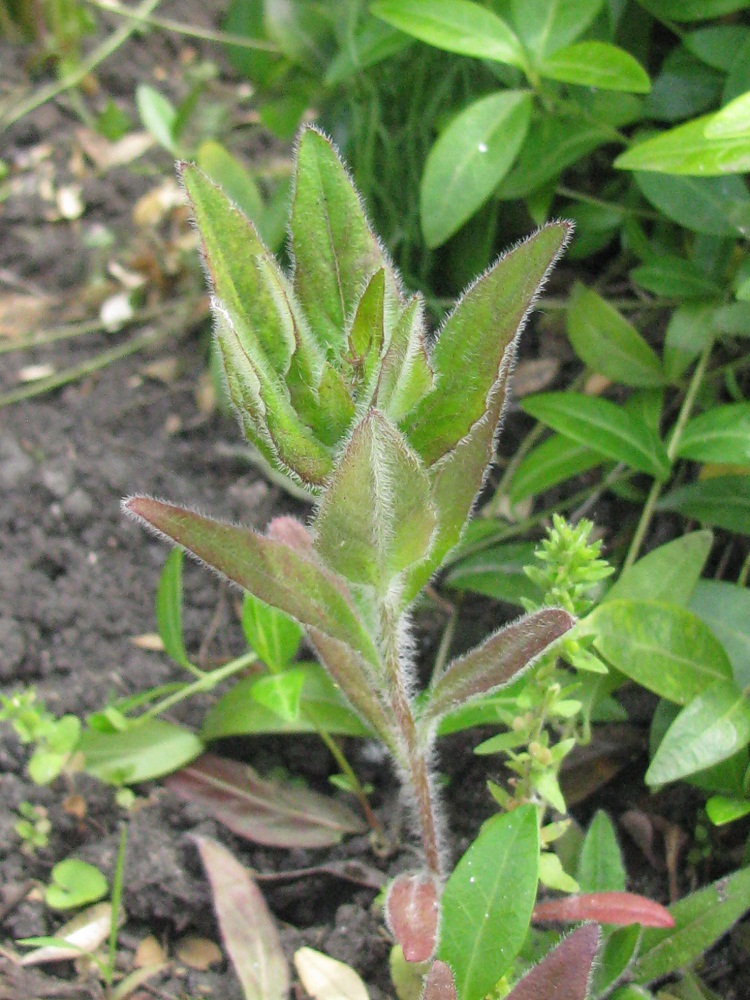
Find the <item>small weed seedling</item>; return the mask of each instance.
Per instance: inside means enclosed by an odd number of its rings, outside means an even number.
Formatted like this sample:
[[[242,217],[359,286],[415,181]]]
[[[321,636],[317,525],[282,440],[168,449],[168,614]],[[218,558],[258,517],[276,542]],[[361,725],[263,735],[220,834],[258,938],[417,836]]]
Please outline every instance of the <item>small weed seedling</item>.
[[[447,319],[432,350],[428,349],[420,297],[405,298],[399,279],[370,228],[355,189],[327,138],[310,128],[300,138],[290,227],[294,274],[284,274],[251,225],[231,201],[194,166],[180,166],[200,234],[212,289],[217,341],[229,393],[246,435],[268,462],[315,497],[318,509],[309,528],[289,517],[274,519],[266,536],[146,497],[127,499],[125,509],[263,601],[302,623],[318,656],[357,712],[390,751],[408,794],[422,846],[424,869],[396,881],[387,908],[390,922],[402,943],[418,932],[420,944],[407,948],[416,960],[433,954],[447,860],[432,764],[437,724],[447,713],[506,684],[574,625],[573,615],[561,608],[542,608],[497,633],[449,665],[426,693],[415,692],[409,612],[414,600],[460,538],[491,461],[518,337],[539,290],[570,236],[569,224],[553,222],[505,255],[471,286]],[[524,826],[537,833],[536,811],[531,807]]]

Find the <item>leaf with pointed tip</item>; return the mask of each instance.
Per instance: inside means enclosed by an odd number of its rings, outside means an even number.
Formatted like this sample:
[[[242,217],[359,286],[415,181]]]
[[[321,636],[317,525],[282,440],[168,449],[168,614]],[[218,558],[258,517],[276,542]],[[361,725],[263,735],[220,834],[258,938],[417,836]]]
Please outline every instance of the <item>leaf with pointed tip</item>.
[[[394,880],[387,894],[385,908],[386,923],[401,947],[405,958],[410,962],[424,962],[433,956],[437,939],[439,916],[439,902],[437,888],[434,881],[428,875],[416,873],[403,873]]]
[[[286,1000],[290,987],[289,967],[282,949],[277,928],[262,895],[247,871],[226,848],[210,838],[192,835],[208,877],[219,929],[227,952],[241,984],[245,1000]]]
[[[290,223],[292,252],[295,262],[294,289],[320,347],[327,351],[332,348],[338,353],[345,347],[346,328],[360,298],[363,285],[381,267],[386,273],[387,299],[399,300],[396,279],[366,218],[358,193],[329,140],[315,129],[309,128],[302,132],[297,151],[296,182]]]
[[[626,892],[599,892],[566,897],[542,902],[535,907],[532,919],[536,922],[552,921],[557,922],[569,922],[591,920],[599,923],[626,926],[637,923],[645,927],[669,928],[674,926],[674,919],[665,907],[642,896]]]
[[[403,420],[401,426],[411,444],[429,466],[454,449],[486,412],[490,404],[490,397],[503,377],[510,359],[509,350],[550,270],[570,237],[570,223],[551,223],[500,258],[494,266],[474,283],[458,303],[444,325],[430,359],[436,376],[435,388]]]
[[[330,363],[326,362],[323,368],[318,393],[318,404],[314,418],[316,429],[324,442],[331,445],[336,444],[344,437],[354,420],[356,413],[355,406],[342,376]]]
[[[343,581],[285,543],[263,536],[249,529],[213,520],[186,509],[146,497],[133,497],[125,502],[124,508],[219,572],[273,607],[277,607],[304,625],[311,626],[359,652],[366,663],[378,667],[379,659],[373,641],[355,612]]]
[[[346,805],[307,789],[264,780],[248,765],[206,753],[192,764],[167,778],[164,784],[179,796],[204,807],[218,820],[240,837],[269,846],[291,848],[297,847],[308,848],[330,846],[339,842],[346,834],[361,833],[365,829],[359,818]]]
[[[357,973],[348,965],[311,948],[304,947],[297,950],[294,955],[294,963],[305,993],[314,1000],[369,1000],[369,994],[365,985]]]
[[[359,301],[349,333],[349,362],[351,369],[350,381],[354,388],[354,395],[358,398],[363,390],[368,387],[378,364],[385,338],[385,326],[386,322],[385,309],[385,294],[386,290],[385,273],[382,267],[372,276]]]
[[[396,429],[376,410],[371,410],[356,428],[327,489],[315,523],[317,551],[334,570],[354,582],[373,586],[383,593],[395,576],[424,557],[429,547],[435,523],[428,476],[419,459]]]
[[[573,627],[575,620],[568,612],[557,608],[543,608],[501,629],[479,646],[452,662],[432,690],[424,709],[423,720],[433,721],[470,700],[493,691],[508,683],[527,667],[554,642]]]
[[[271,670],[281,670],[291,662],[297,653],[303,636],[303,632],[298,622],[277,609],[273,608],[250,593],[246,593],[243,601],[241,623],[246,638],[251,648]]]
[[[376,404],[393,422],[397,422],[410,410],[433,388],[434,379],[427,355],[424,336],[423,300],[416,294],[409,301],[395,324],[381,364],[376,396]]]
[[[646,593],[651,600],[663,600],[674,604],[685,605],[689,600],[698,582],[713,545],[713,533],[708,530],[690,532],[653,550],[626,569],[601,600],[606,602],[618,599],[638,599]]]
[[[457,1000],[457,995],[453,973],[450,967],[444,962],[436,960],[431,966],[424,983],[424,989],[421,996],[421,1000]]]
[[[556,947],[513,988],[506,1000],[554,1000],[557,996],[568,1000],[586,1000],[592,965],[598,949],[601,933],[595,925],[590,924],[577,929]]]
[[[583,893],[613,891],[625,891],[626,875],[614,827],[606,812],[598,810],[588,829],[580,853],[576,878]]]

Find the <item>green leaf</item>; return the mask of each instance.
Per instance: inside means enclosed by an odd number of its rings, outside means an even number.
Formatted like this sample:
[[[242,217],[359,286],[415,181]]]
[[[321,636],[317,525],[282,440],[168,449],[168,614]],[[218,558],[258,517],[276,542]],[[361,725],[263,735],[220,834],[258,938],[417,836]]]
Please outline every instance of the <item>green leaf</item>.
[[[693,962],[707,950],[743,916],[750,906],[750,868],[744,868],[672,904],[669,909],[675,921],[675,927],[670,929],[649,929],[644,932],[639,957],[633,968],[633,977],[637,983],[649,983]]]
[[[721,138],[741,136],[750,133],[750,92],[743,94],[731,101],[715,114],[706,127],[705,133],[708,138]]]
[[[492,12],[468,0],[380,0],[371,7],[372,13],[398,29],[435,47],[475,58],[492,60],[523,68],[526,62],[523,47],[514,33],[502,19]]]
[[[729,73],[738,50],[750,39],[750,27],[738,24],[718,24],[713,26],[695,29],[683,36],[682,43],[686,49],[707,65],[724,73]]]
[[[297,152],[296,182],[290,223],[292,255],[295,261],[294,289],[314,337],[322,349],[344,353],[347,322],[353,314],[365,285],[376,271],[383,269],[386,277],[386,303],[399,299],[397,281],[367,220],[360,198],[330,141],[315,129],[309,128],[302,133]]]
[[[663,497],[657,506],[661,510],[671,510],[690,518],[695,518],[703,523],[743,534],[750,534],[750,476],[729,476],[715,477],[676,488]]]
[[[251,648],[266,665],[273,671],[283,670],[296,656],[304,632],[298,622],[283,612],[270,606],[250,593],[246,593],[243,600],[242,615],[242,625],[244,633]]]
[[[251,694],[254,700],[284,720],[290,722],[295,722],[300,715],[302,689],[306,679],[304,671],[296,668],[291,668],[283,672],[258,678],[252,688]]]
[[[424,557],[429,548],[437,517],[430,498],[430,482],[422,463],[396,429],[376,410],[371,410],[357,426],[329,484],[315,522],[316,548],[333,570],[355,582],[372,586],[384,594],[394,577]]]
[[[219,143],[213,140],[208,140],[203,142],[197,150],[196,161],[201,170],[234,201],[245,216],[260,226],[264,210],[263,201],[259,188],[252,175],[240,160],[235,157]]]
[[[69,858],[54,865],[51,874],[51,882],[45,893],[45,903],[53,909],[60,910],[70,909],[98,901],[107,894],[108,886],[106,878],[98,868],[77,858]]]
[[[733,683],[720,680],[695,696],[680,713],[667,731],[648,769],[645,778],[647,784],[657,786],[681,779],[706,769],[726,760],[750,742],[750,707],[742,691]]]
[[[626,885],[626,875],[614,826],[606,813],[598,809],[589,827],[580,852],[576,877],[582,893],[609,892],[624,892]]]
[[[683,705],[717,680],[731,680],[731,665],[721,645],[708,628],[693,614],[676,605],[664,602],[641,600],[612,600],[599,605],[581,624],[583,634],[595,635],[595,647],[615,668],[642,686],[669,700]]]
[[[750,403],[739,403],[715,407],[689,421],[683,430],[676,453],[681,457],[702,462],[710,462],[741,465],[750,463]]]
[[[741,179],[733,175],[714,177],[671,176],[667,174],[644,171],[638,171],[635,175],[636,184],[648,201],[668,218],[693,231],[710,235],[735,237],[745,229],[750,202],[750,195]]]
[[[167,98],[154,88],[146,84],[139,84],[136,90],[136,104],[140,118],[144,126],[158,143],[175,157],[180,156],[180,150],[174,132],[178,112]]]
[[[332,87],[340,84],[364,70],[402,51],[413,43],[411,39],[389,25],[369,17],[347,40],[347,45],[339,50],[329,64],[325,76],[325,84]]]
[[[497,194],[500,199],[510,200],[525,197],[558,177],[562,171],[605,143],[612,141],[611,130],[600,124],[591,122],[588,118],[545,114],[539,119],[534,120],[526,141],[513,168],[499,186]]]
[[[409,442],[430,466],[456,447],[488,411],[489,398],[505,380],[506,370],[514,340],[551,268],[567,242],[569,235],[568,224],[556,223],[544,227],[533,236],[506,254],[468,290],[446,321],[431,356],[431,361],[436,377],[436,386],[401,423]]]
[[[156,618],[158,631],[167,654],[183,667],[190,664],[184,645],[182,615],[182,570],[183,552],[176,548],[167,555],[159,580],[156,597]]]
[[[664,383],[664,375],[658,357],[650,346],[634,327],[611,305],[595,292],[577,283],[570,296],[567,314],[567,332],[572,345],[580,359],[594,371],[603,374],[613,381],[632,386],[656,387]]]
[[[554,642],[571,629],[575,622],[571,615],[559,608],[543,608],[499,630],[478,646],[451,662],[427,696],[421,717],[429,722],[437,719],[469,701],[494,691],[507,684],[528,667]]]
[[[681,22],[689,22],[707,20],[747,8],[750,4],[750,0],[639,0],[640,3],[656,17]]]
[[[526,47],[538,60],[567,45],[581,35],[589,26],[595,18],[602,6],[603,0],[512,0],[511,5],[513,25]]]
[[[581,41],[556,51],[541,62],[538,68],[542,76],[560,81],[589,87],[637,93],[647,93],[651,86],[648,74],[638,61],[626,51],[618,46],[599,41]]]
[[[723,796],[712,796],[706,803],[706,812],[712,824],[716,826],[722,826],[745,816],[750,812],[750,801],[742,799],[736,799]]]
[[[373,736],[372,732],[351,709],[326,671],[320,664],[310,662],[296,663],[294,670],[304,675],[298,716],[293,719],[283,718],[256,700],[253,693],[255,687],[263,678],[252,677],[240,680],[210,708],[199,733],[204,742],[239,735],[258,735],[274,733],[311,733],[320,728],[332,735],[359,736]]]
[[[523,599],[530,599],[541,605],[542,592],[525,574],[524,567],[532,563],[534,558],[535,543],[512,543],[492,546],[461,559],[450,567],[443,580],[444,585],[454,590],[478,593],[523,607]]]
[[[710,278],[693,262],[674,255],[664,254],[658,258],[633,268],[630,273],[631,279],[654,294],[679,298],[709,298],[718,296],[722,293],[718,285]]]
[[[706,126],[713,120],[714,115],[705,115],[633,146],[615,160],[614,166],[620,169],[654,171],[678,175],[713,176],[747,172],[750,168],[750,136],[710,138],[705,135]]]
[[[672,604],[685,605],[689,602],[711,551],[713,536],[710,531],[704,530],[686,534],[651,551],[623,572],[617,581],[603,597],[602,601],[625,599],[637,600],[647,593],[651,600],[666,601]]]
[[[673,312],[667,327],[663,356],[665,371],[669,379],[674,380],[678,379],[700,355],[708,340],[713,337],[712,323],[716,309],[712,304],[688,302]]]
[[[86,771],[103,781],[115,784],[135,784],[161,777],[179,769],[202,753],[204,748],[202,741],[193,733],[181,727],[157,718],[151,718],[122,732],[106,733],[91,729],[84,731],[78,749],[84,754]]]
[[[660,479],[666,479],[670,472],[670,462],[665,449],[655,432],[640,419],[632,415],[625,409],[607,400],[568,391],[563,393],[549,393],[528,397],[522,401],[522,408],[528,413],[567,437],[608,457]]]
[[[518,503],[527,498],[540,494],[558,484],[598,465],[604,461],[602,455],[562,435],[554,434],[527,454],[516,468],[509,486],[508,493],[512,503]]]
[[[442,245],[483,205],[509,170],[525,139],[531,119],[532,100],[529,92],[508,90],[495,93],[475,101],[454,118],[431,149],[425,165],[420,188],[420,211],[422,228],[428,247],[432,248]]]
[[[414,296],[407,305],[392,331],[391,338],[381,362],[375,403],[386,415],[391,422],[398,423],[434,386],[434,377],[428,359],[424,336],[423,302],[420,296]],[[375,355],[376,363],[379,355]]]
[[[689,604],[690,609],[707,624],[722,644],[729,657],[733,670],[735,682],[743,689],[750,685],[750,589],[724,581],[712,580],[699,580]]]
[[[459,1000],[482,1000],[507,970],[520,949],[528,930],[537,889],[539,854],[539,838],[536,806],[524,805],[506,815],[498,815],[489,820],[457,865],[445,886],[442,898],[442,921],[438,957],[453,969]]]

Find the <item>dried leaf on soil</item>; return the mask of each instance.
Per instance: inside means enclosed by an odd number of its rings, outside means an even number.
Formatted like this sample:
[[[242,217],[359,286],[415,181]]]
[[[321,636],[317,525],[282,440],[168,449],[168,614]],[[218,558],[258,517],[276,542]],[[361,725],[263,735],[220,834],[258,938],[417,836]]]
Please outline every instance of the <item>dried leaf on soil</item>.
[[[364,984],[358,975],[352,968],[313,949],[305,947],[298,950],[294,956],[294,963],[298,974],[307,993],[315,1000],[369,1000],[369,994]]]
[[[55,936],[56,944],[46,944],[27,954],[20,960],[23,966],[44,964],[80,957],[82,953],[91,954],[107,939],[110,932],[112,908],[109,902],[103,902],[90,907],[59,928]]]

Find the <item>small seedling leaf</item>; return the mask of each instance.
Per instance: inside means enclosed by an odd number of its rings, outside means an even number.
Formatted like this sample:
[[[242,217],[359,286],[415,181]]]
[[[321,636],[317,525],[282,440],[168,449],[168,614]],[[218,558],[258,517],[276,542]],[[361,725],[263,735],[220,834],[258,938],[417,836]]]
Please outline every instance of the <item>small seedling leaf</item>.
[[[606,813],[598,809],[588,829],[580,852],[577,873],[577,878],[582,893],[607,892],[624,892],[626,882],[626,875],[614,826]]]
[[[270,606],[252,594],[246,593],[243,600],[242,613],[242,622],[243,630],[250,646],[270,669],[276,671],[281,670],[291,662],[296,655],[303,636],[303,630],[297,621],[278,609]]]
[[[247,870],[221,845],[209,838],[193,835],[211,886],[214,907],[220,931],[228,954],[242,986],[245,1000],[286,1000],[290,989],[290,976],[288,964],[283,952],[275,924],[262,896]]]
[[[71,909],[94,902],[105,896],[108,890],[107,879],[97,867],[76,858],[69,858],[54,865],[51,874],[51,882],[45,893],[45,901],[51,908],[59,910]]]
[[[601,933],[595,925],[587,925],[576,930],[566,938],[555,948],[515,986],[506,1000],[552,1000],[557,997],[567,1000],[586,1000],[592,965],[598,949]]]
[[[409,962],[424,962],[431,958],[436,946],[439,917],[439,902],[437,888],[434,881],[428,876],[417,873],[405,873],[396,877],[388,892],[385,907],[385,916],[387,924],[402,949],[405,959]]]
[[[306,993],[315,1000],[369,1000],[369,995],[366,987],[359,976],[351,967],[320,952],[305,946],[294,953],[294,964]]]
[[[346,834],[361,833],[364,828],[358,817],[345,805],[308,789],[261,779],[250,766],[206,753],[193,764],[168,778],[165,785],[183,798],[201,805],[236,834],[254,842],[277,847],[323,847],[338,843]]]

